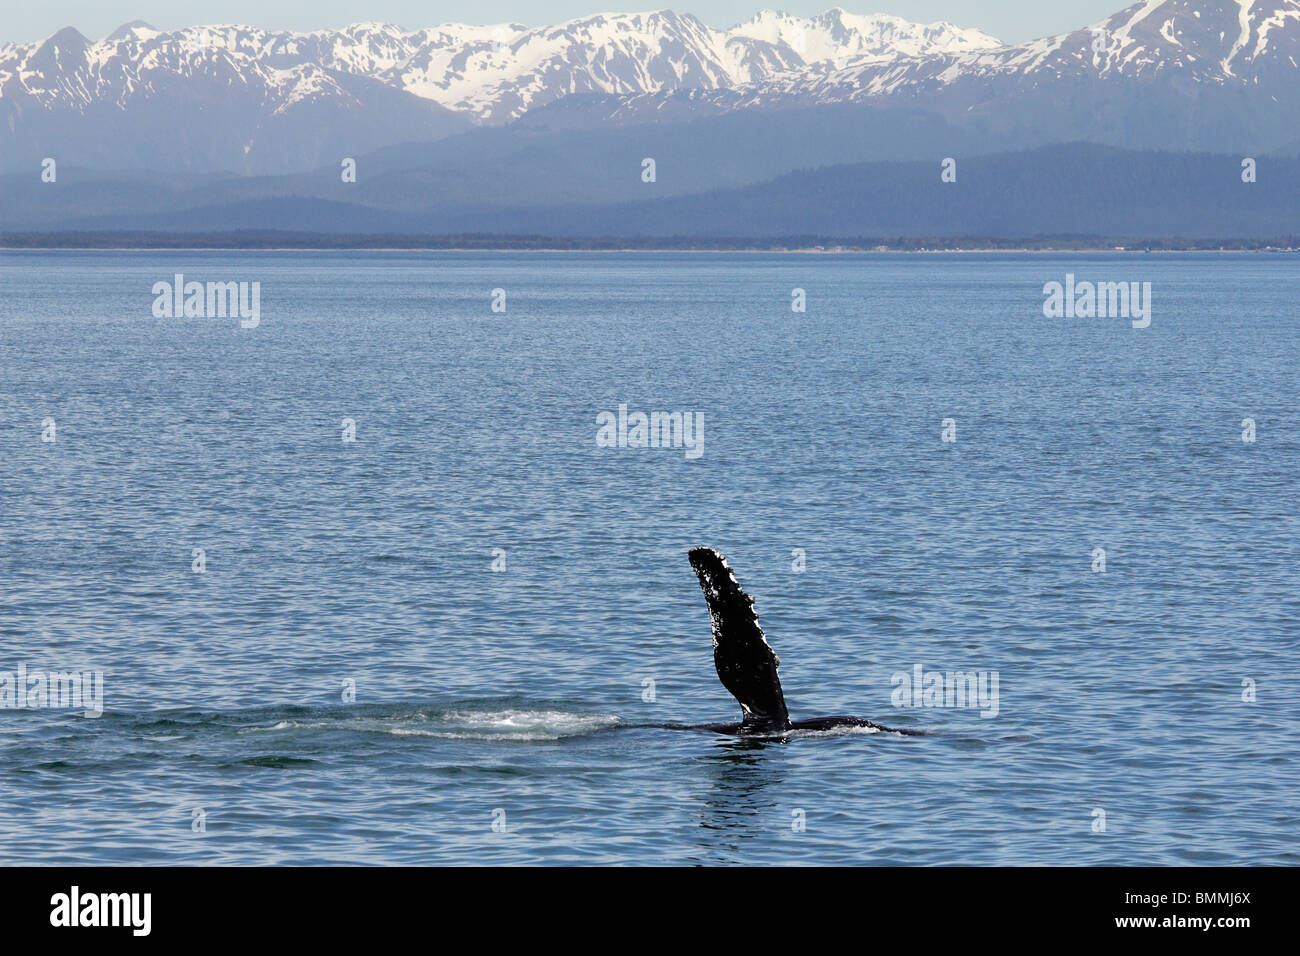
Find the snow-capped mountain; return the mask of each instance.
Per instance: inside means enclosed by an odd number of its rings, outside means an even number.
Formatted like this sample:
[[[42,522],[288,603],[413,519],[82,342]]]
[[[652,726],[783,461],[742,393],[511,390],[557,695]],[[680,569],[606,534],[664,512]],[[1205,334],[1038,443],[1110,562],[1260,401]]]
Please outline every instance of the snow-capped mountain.
[[[946,23],[918,25],[891,16],[855,16],[838,9],[807,19],[767,11],[731,30],[714,30],[691,15],[667,11],[589,16],[550,27],[444,25],[409,33],[387,24],[361,23],[337,31],[269,32],[242,26],[204,26],[163,33],[138,20],[93,43],[69,27],[43,42],[0,48],[0,99],[24,97],[45,109],[84,109],[99,102],[120,106],[182,80],[226,84],[260,92],[270,113],[307,98],[345,96],[331,77],[340,74],[372,80],[467,115],[479,122],[502,122],[567,95],[582,93],[631,94],[666,90],[730,88],[813,67],[993,48],[998,41],[976,30],[963,30]]]
[[[478,126],[500,126],[525,117],[524,127],[596,129],[748,111],[788,110],[839,104],[919,111],[945,123],[1018,137],[1023,145],[1084,137],[1107,143],[1202,148],[1228,137],[1255,148],[1293,142],[1300,122],[1300,0],[1145,0],[1081,30],[1010,47],[977,30],[833,10],[807,19],[768,11],[727,30],[714,29],[693,16],[669,11],[588,16],[550,27],[444,25],[410,32],[384,23],[361,23],[334,31],[275,32],[240,26],[208,26],[165,32],[136,21],[93,43],[70,27],[41,42],[0,46],[0,170],[29,169],[45,155],[90,168],[152,168],[180,171],[284,172],[318,167],[393,144],[431,141]]]
[[[40,43],[0,48],[0,169],[30,168],[44,156],[78,167],[175,169],[193,171],[284,172],[311,167],[396,142],[436,138],[466,129],[471,122],[434,103],[358,73],[339,71],[305,56],[279,55],[263,34],[235,29],[197,29],[163,34],[142,24],[131,24],[96,44],[69,27]]]
[[[727,42],[738,46],[742,40],[754,40],[776,47],[783,45],[796,53],[804,65],[832,64],[838,66],[857,60],[887,60],[902,56],[921,56],[998,48],[1003,45],[1000,41],[976,29],[962,29],[944,21],[923,26],[889,15],[859,16],[837,8],[807,19],[780,12],[765,11],[726,32]]]
[[[754,109],[783,110],[844,103],[925,110],[955,123],[1001,127],[1027,145],[1076,138],[1129,146],[1217,149],[1231,142],[1233,148],[1276,149],[1291,146],[1300,123],[1300,0],[1145,0],[1081,29],[1019,45],[828,61],[820,69],[788,70],[725,90],[655,91],[587,106],[622,124],[686,112],[695,116]]]
[[[751,91],[754,97],[792,96],[830,102],[885,96],[907,89],[919,90],[960,83],[1010,79],[1029,86],[1047,78],[1144,80],[1177,77],[1186,81],[1221,85],[1254,85],[1276,79],[1300,80],[1300,0],[1144,0],[1108,18],[1072,32],[1016,46],[982,50],[909,55],[884,62],[854,61],[823,75],[783,75]]]

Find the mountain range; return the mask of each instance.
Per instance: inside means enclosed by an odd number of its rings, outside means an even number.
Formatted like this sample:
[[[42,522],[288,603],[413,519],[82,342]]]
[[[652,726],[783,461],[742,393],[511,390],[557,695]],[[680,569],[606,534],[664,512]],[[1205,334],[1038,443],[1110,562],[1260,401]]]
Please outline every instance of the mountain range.
[[[211,228],[236,221],[280,229],[305,219],[368,231],[549,231],[569,235],[584,222],[634,234],[698,234],[698,211],[714,208],[714,222],[779,229],[781,221],[724,212],[718,202],[793,202],[788,222],[833,234],[874,235],[892,222],[857,203],[870,184],[822,221],[799,213],[799,188],[813,196],[845,169],[893,183],[918,175],[938,183],[939,160],[994,157],[1010,171],[1018,153],[1026,170],[1062,161],[1064,148],[1111,162],[1128,150],[1158,155],[1201,154],[1198,168],[1218,170],[1245,157],[1272,157],[1282,163],[1300,150],[1300,0],[1144,0],[1100,21],[1057,36],[1010,46],[976,29],[833,11],[807,18],[767,11],[724,31],[673,11],[589,16],[548,27],[446,25],[413,31],[375,22],[304,34],[212,25],[165,32],[135,21],[94,42],[69,27],[40,42],[0,46],[0,231],[54,229]],[[39,178],[46,157],[58,161],[56,183]],[[356,183],[340,180],[342,160],[356,161]],[[1245,217],[1232,234],[1266,226]],[[1274,236],[1282,203],[1265,217]],[[1084,179],[1102,191],[1108,181],[1084,171]],[[643,177],[646,158],[654,159],[655,176]]]
[[[800,75],[826,74],[849,64],[886,63],[903,56],[923,57],[999,47],[995,38],[945,23],[921,26],[893,17],[858,17],[837,9],[807,20],[765,12],[727,32],[711,29],[693,16],[669,11],[587,17],[552,27],[446,25],[409,33],[385,23],[355,24],[337,32],[273,33],[242,26],[205,26],[164,33],[134,21],[95,43],[69,27],[41,42],[0,48],[0,134],[4,170],[30,164],[32,156],[63,154],[80,164],[135,169],[148,162],[176,171],[284,172],[314,167],[337,154],[410,141],[432,141],[474,126],[503,124],[566,97],[628,98],[646,94],[747,89]]]

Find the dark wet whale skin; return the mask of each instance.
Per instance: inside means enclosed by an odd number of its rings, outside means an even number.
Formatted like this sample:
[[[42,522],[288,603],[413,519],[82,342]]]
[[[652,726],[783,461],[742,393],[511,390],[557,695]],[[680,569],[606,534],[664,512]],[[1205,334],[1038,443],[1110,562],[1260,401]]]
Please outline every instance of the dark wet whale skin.
[[[868,728],[883,732],[910,736],[921,735],[922,731],[896,729],[883,726],[863,718],[851,716],[829,716],[789,722],[784,726],[753,723],[713,723],[690,725],[661,725],[666,729],[706,731],[725,735],[775,737],[794,732],[826,732],[843,729]]]
[[[778,736],[791,731],[832,731],[837,729],[864,728],[905,735],[919,735],[923,732],[888,728],[855,716],[829,716],[791,722],[777,673],[780,662],[759,625],[752,598],[742,590],[725,558],[712,548],[696,547],[689,552],[690,563],[695,571],[708,604],[712,626],[715,664],[721,682],[740,704],[744,717],[743,722],[678,726],[674,729],[691,729],[740,736]]]

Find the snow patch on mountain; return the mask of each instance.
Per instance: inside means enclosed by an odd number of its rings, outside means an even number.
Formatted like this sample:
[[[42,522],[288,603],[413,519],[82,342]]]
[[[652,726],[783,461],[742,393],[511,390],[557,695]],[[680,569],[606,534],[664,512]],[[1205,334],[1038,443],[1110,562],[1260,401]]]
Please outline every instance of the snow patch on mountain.
[[[890,15],[861,16],[848,13],[839,7],[810,18],[802,18],[781,12],[763,11],[750,20],[724,33],[728,41],[737,38],[749,38],[776,46],[784,44],[795,51],[806,64],[833,63],[839,66],[852,59],[889,59],[899,56],[917,56],[1002,47],[1000,41],[978,30],[958,28],[946,22],[921,25]]]

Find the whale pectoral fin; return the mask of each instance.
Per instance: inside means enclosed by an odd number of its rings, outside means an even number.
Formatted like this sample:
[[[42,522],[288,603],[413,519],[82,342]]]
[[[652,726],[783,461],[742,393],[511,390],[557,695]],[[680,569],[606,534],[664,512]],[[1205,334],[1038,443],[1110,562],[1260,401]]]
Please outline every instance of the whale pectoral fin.
[[[713,549],[700,547],[690,550],[689,557],[707,601],[711,618],[715,665],[722,684],[738,700],[744,715],[744,726],[748,728],[788,728],[789,719],[778,675],[779,659],[767,641],[757,619],[752,598],[742,590],[724,557]]]

